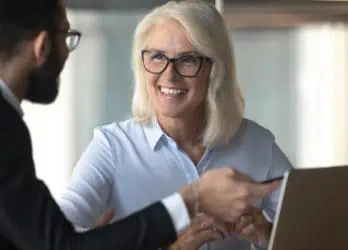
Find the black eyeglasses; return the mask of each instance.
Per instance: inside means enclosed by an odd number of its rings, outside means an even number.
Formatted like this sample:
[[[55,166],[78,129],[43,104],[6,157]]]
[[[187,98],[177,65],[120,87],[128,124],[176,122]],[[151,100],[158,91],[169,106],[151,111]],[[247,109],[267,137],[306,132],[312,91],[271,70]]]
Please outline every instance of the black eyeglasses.
[[[160,74],[164,72],[170,63],[173,63],[174,69],[180,76],[185,77],[194,77],[198,75],[202,67],[203,60],[211,60],[207,57],[200,56],[194,55],[186,55],[174,58],[170,58],[156,51],[146,50],[142,50],[142,58],[145,69],[149,72],[155,74]]]
[[[81,32],[80,32],[76,30],[71,29],[67,31],[59,30],[58,31],[65,34],[66,36],[65,40],[66,42],[67,47],[69,51],[70,52],[71,52],[76,49],[79,44],[81,36],[82,36]]]

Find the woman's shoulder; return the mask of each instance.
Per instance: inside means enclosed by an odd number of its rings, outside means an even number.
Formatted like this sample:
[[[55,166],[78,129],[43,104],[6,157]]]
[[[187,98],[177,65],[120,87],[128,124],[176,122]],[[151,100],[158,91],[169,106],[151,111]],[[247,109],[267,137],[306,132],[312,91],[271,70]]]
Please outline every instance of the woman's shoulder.
[[[111,152],[119,157],[122,152],[130,149],[135,143],[141,142],[141,138],[144,136],[141,136],[142,131],[141,125],[139,125],[132,119],[128,119],[120,122],[116,121],[110,123],[95,127],[93,131],[93,136],[92,140],[90,144],[96,149],[100,151]]]
[[[126,134],[129,136],[133,136],[131,135],[138,133],[140,129],[141,131],[141,125],[137,124],[134,119],[128,119],[126,120],[120,121],[116,121],[96,127],[94,130],[94,135],[99,134],[101,134],[106,137],[115,137],[122,136]]]
[[[241,127],[237,133],[237,137],[238,135],[245,141],[254,143],[256,142],[260,142],[273,144],[275,140],[275,138],[272,132],[267,128],[261,125],[255,121],[245,118],[242,121]]]

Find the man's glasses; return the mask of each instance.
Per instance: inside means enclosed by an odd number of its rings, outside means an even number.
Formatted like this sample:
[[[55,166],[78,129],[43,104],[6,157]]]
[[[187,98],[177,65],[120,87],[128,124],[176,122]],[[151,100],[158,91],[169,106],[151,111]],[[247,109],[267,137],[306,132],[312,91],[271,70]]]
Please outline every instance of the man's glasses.
[[[67,31],[59,30],[59,32],[64,33],[66,37],[65,38],[66,44],[69,51],[70,52],[71,52],[76,49],[79,44],[81,36],[82,36],[81,32],[80,32],[76,30],[72,30],[72,29]]]
[[[174,58],[170,58],[158,52],[154,51],[146,50],[142,50],[142,58],[145,69],[149,72],[155,74],[160,74],[165,71],[169,64],[169,63],[173,63],[174,69],[180,76],[185,77],[193,77],[197,76],[200,71],[202,67],[203,61],[205,59],[210,61],[210,59],[206,57],[194,55],[186,55]]]

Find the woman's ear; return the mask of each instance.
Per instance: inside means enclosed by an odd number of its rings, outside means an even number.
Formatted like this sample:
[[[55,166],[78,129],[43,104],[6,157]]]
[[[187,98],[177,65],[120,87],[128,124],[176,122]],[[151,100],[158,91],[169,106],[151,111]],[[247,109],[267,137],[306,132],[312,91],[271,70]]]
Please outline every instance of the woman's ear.
[[[36,67],[39,67],[43,65],[46,61],[50,52],[51,48],[51,41],[50,39],[47,31],[40,31],[35,37],[33,43],[34,41],[34,55],[36,63]]]

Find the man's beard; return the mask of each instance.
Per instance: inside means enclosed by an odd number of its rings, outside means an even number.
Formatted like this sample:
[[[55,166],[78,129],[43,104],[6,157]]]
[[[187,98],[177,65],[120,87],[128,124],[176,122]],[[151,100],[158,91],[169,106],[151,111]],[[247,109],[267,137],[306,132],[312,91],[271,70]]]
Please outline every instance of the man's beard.
[[[52,49],[48,57],[46,62],[43,64],[41,68],[34,71],[29,75],[27,89],[25,99],[30,101],[36,103],[48,104],[53,102],[56,98],[58,94],[59,90],[59,76],[63,67],[64,63],[61,63],[58,56],[57,49],[52,45]]]

